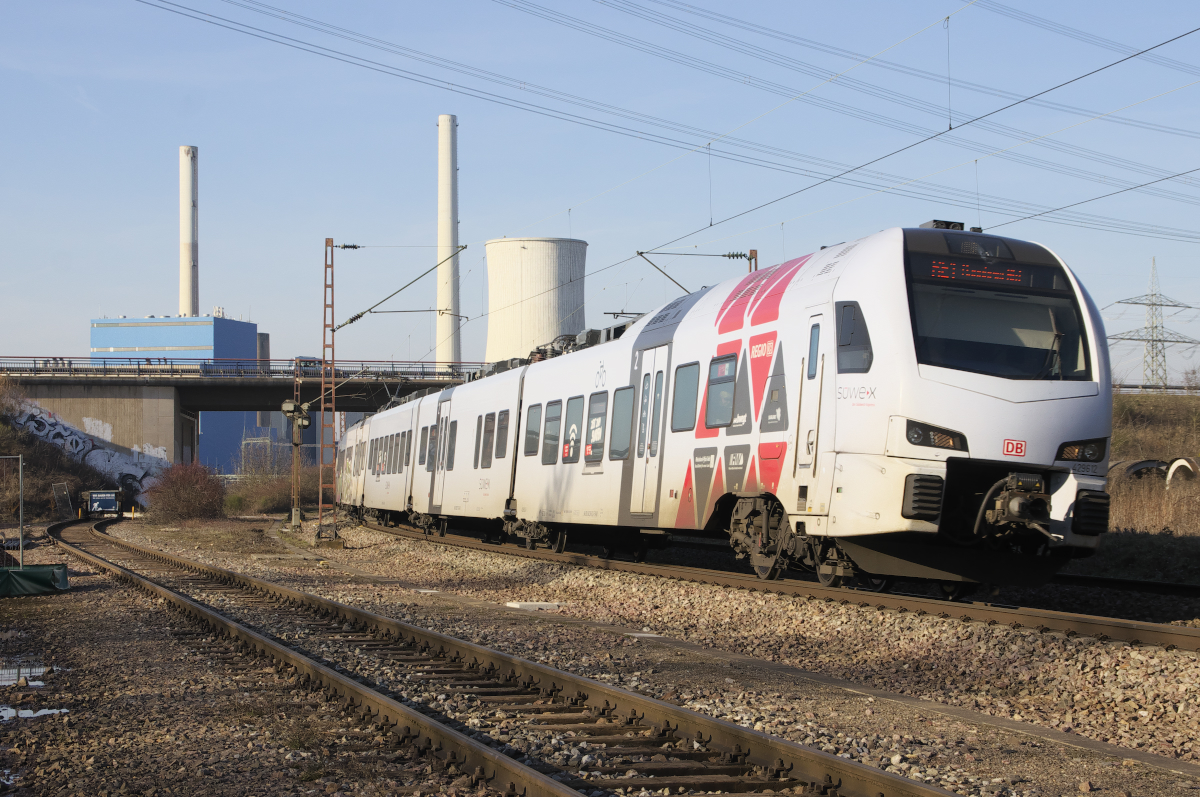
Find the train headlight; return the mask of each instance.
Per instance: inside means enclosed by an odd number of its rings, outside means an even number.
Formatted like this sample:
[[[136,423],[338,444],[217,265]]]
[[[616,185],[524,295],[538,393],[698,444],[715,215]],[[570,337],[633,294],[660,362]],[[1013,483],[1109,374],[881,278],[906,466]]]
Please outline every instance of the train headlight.
[[[906,438],[912,445],[962,451],[968,451],[968,446],[965,436],[960,433],[918,422],[911,420],[907,420]]]
[[[1069,442],[1061,445],[1055,457],[1056,461],[1098,462],[1103,459],[1107,448],[1107,438],[1099,438],[1097,439]]]

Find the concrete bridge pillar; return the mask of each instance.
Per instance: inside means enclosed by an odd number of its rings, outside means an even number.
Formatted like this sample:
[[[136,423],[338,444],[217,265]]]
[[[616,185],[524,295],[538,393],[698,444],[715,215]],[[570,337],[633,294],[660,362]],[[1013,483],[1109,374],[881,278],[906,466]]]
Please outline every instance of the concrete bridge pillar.
[[[43,385],[24,385],[22,390],[30,400],[94,440],[96,445],[153,465],[165,466],[195,459],[198,439],[197,413],[182,409],[177,388],[160,386],[100,385]],[[55,430],[50,436],[66,434]]]

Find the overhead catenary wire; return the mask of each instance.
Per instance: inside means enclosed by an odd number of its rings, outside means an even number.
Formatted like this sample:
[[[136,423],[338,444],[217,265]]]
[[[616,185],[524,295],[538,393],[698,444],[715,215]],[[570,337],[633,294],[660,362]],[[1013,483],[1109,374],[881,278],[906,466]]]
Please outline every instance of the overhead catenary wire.
[[[889,103],[895,103],[942,119],[947,111],[942,105],[841,74],[832,80],[830,70],[789,57],[741,40],[715,34],[710,30],[658,12],[649,11],[631,0],[594,0],[600,4],[746,56],[826,81]],[[734,69],[610,29],[536,4],[528,0],[493,0],[499,3],[549,21],[640,52],[780,96],[791,96],[798,91],[793,87],[747,74],[744,70]],[[919,136],[933,132],[928,127],[824,97],[814,96],[810,91],[797,96],[801,101],[841,115]],[[1154,176],[1169,173],[1144,164],[1065,142],[1045,142],[1039,145],[1053,151]],[[1006,158],[1027,166],[1046,169],[1110,185],[1117,179],[1022,153]],[[1030,132],[993,121],[979,123],[980,129],[1014,138],[1028,137]],[[948,135],[942,141],[969,150],[980,151],[988,145],[960,135]],[[1169,196],[1186,201],[1195,199],[1187,195],[1175,197],[1171,191]],[[1074,113],[1093,115],[1093,112],[1074,109]],[[1006,94],[1011,99],[1021,99],[1020,95]],[[941,76],[938,82],[945,83],[947,77]]]
[[[477,98],[522,110],[526,110],[573,123],[685,150],[684,155],[697,150],[698,146],[654,134],[622,127],[608,122],[603,122],[534,105],[470,88],[448,83],[393,67],[312,44],[238,23],[165,0],[157,1],[176,7],[171,8],[145,0],[138,0],[138,2],[230,30],[307,52],[404,79],[409,79],[422,84],[453,91],[458,91]],[[785,167],[757,158],[749,158],[728,153],[721,153],[717,156],[729,160],[797,174],[805,174],[805,170]],[[576,207],[644,177],[683,156],[683,154],[670,160],[574,205]],[[1068,226],[1090,226],[1094,229],[1107,229],[1107,227],[1094,225],[1087,221],[1077,221]],[[715,134],[714,140],[721,138],[735,144],[737,140],[730,135],[733,131],[723,134]],[[792,157],[801,157],[796,154],[774,148],[759,147],[765,151],[776,151]],[[652,117],[644,117],[654,124],[671,125],[663,120],[657,120]],[[845,164],[836,164],[831,161],[823,161],[837,167],[845,168]],[[1141,234],[1135,230],[1129,229],[1125,234]],[[844,182],[846,178],[839,178],[835,175],[833,181]],[[943,197],[938,197],[938,201],[954,202]],[[743,146],[753,146],[751,142],[741,142]],[[1104,181],[1110,185],[1115,181],[1110,178]],[[809,173],[805,176],[826,176],[817,174]],[[1120,220],[1106,220],[1102,224]],[[943,187],[937,187],[941,190],[953,190]],[[809,159],[821,163],[822,159]],[[1151,234],[1146,237],[1162,237]],[[184,12],[191,11],[200,16]],[[557,212],[545,218],[552,218]],[[866,175],[872,172],[863,170]],[[895,176],[888,175],[889,180]],[[245,5],[240,2],[235,5]],[[890,47],[880,52],[886,52]],[[744,127],[748,122],[738,127]],[[522,82],[522,86],[529,85]]]
[[[876,195],[880,193],[892,193],[907,184],[922,182],[933,176],[954,170],[969,163],[973,162],[976,170],[976,190],[974,196],[974,206],[979,214],[980,204],[978,182],[978,158],[973,161],[966,161],[928,173],[918,178],[911,178],[906,181],[874,190],[867,194],[827,206],[819,210],[806,213],[786,220],[782,223],[813,215]],[[1182,235],[1183,231],[1175,231],[1179,233],[1173,237],[1165,235],[1153,235],[1145,232],[1139,233],[1110,226],[1107,231],[1125,234],[1138,235],[1142,237],[1155,237],[1168,240],[1177,240],[1187,242],[1197,242],[1197,237],[1189,232],[1190,238]],[[1068,226],[1083,227],[1091,228],[1087,218],[1073,217],[1071,218],[1049,219],[1044,220]],[[774,222],[738,233],[707,241],[695,246],[701,246],[755,232],[774,226]],[[1095,120],[1089,119],[1068,126],[1044,135],[1054,135],[1083,125]],[[1192,82],[1139,102],[1145,102],[1199,83],[1200,81]],[[985,158],[1011,149],[1022,145],[1027,142],[1020,143],[988,154]],[[1011,212],[1011,210],[998,210],[990,205],[988,209],[997,212]],[[1039,214],[1059,212],[1052,208],[1044,210]],[[1124,106],[1111,112],[1115,113],[1131,106]],[[1179,175],[1168,175],[1168,179],[1175,178]],[[969,207],[964,203],[959,202],[960,207]],[[1097,220],[1103,217],[1093,217],[1088,217]]]
[[[414,278],[409,282],[369,308],[352,316],[342,323],[334,327],[334,332],[342,328],[359,320],[369,313],[375,312],[375,309],[418,281],[425,276],[437,269],[437,267],[458,255],[467,248],[467,245],[459,245],[454,252]]]
[[[1046,214],[1089,203],[1130,191],[1135,189],[1131,188],[1124,188],[1119,190],[1066,205],[1054,209],[993,225],[987,229],[989,230],[1015,223],[1039,217]],[[1200,167],[1191,169],[1151,182],[1158,182],[1173,179],[1198,172],[1200,172]]]
[[[1149,47],[1136,54],[1127,56],[1031,95],[1024,100],[1019,100],[988,112],[962,124],[961,127],[997,114],[1021,104],[1026,101],[1041,96],[1099,73],[1141,55],[1200,31],[1200,28],[1195,28]],[[732,215],[715,223],[722,224],[779,202],[846,175],[942,136],[946,131],[941,131],[880,156],[831,177]],[[701,228],[660,245],[649,251],[654,251],[682,240],[706,228]],[[1150,183],[1159,182],[1167,178],[1163,178]],[[1124,190],[1134,190],[1137,186]]]
[[[857,60],[864,57],[862,53],[810,39],[689,4],[678,0],[642,0],[724,25],[836,57]],[[945,75],[876,57],[867,64],[871,67],[897,73],[939,84],[946,82]],[[1107,121],[1157,132],[1200,139],[1200,132],[1123,117],[1112,117]],[[953,77],[950,82],[956,88],[1001,98],[1018,99],[1020,94]],[[1034,105],[1073,114],[1092,115],[1094,111],[1046,99],[1030,101]],[[978,8],[990,8],[999,4],[991,0],[979,0]],[[1146,60],[1170,60],[1159,56],[1149,55]],[[617,0],[598,0],[612,7]],[[626,6],[634,5],[629,0],[618,0]],[[1125,53],[1135,52],[1136,48],[1126,46]],[[1200,67],[1193,73],[1200,76]]]

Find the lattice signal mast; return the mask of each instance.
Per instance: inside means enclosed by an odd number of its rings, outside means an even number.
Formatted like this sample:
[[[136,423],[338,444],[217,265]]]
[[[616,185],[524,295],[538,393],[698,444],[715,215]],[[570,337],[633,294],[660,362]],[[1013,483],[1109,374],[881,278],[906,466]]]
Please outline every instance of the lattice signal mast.
[[[1144,343],[1143,372],[1141,390],[1145,392],[1152,389],[1165,390],[1169,384],[1166,357],[1166,348],[1173,344],[1200,345],[1200,341],[1164,328],[1162,308],[1197,309],[1192,306],[1160,294],[1155,259],[1152,258],[1149,293],[1115,302],[1117,304],[1142,305],[1146,307],[1146,323],[1143,328],[1108,336],[1109,341],[1140,341]]]
[[[335,430],[337,424],[336,403],[334,289],[334,243],[332,238],[327,238],[325,242],[323,317],[323,335],[321,365],[321,398],[319,404],[320,421],[318,517],[317,538],[338,539],[336,519],[337,440]]]

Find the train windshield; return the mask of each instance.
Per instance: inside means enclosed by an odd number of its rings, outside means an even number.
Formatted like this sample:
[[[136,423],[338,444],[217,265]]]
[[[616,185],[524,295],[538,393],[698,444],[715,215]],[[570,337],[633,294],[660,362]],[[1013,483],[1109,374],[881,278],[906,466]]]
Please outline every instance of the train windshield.
[[[952,258],[910,252],[908,268],[909,295],[918,363],[1012,379],[1091,381],[1086,332],[1075,296],[1061,266],[1024,265],[1000,258]]]

